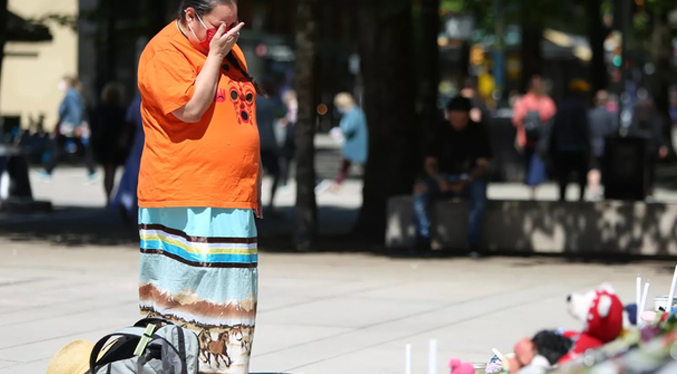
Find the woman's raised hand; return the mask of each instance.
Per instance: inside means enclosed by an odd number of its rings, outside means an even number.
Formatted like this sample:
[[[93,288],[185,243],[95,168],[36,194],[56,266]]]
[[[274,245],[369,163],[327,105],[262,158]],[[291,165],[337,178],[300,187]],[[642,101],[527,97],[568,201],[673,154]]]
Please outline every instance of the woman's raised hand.
[[[227,32],[227,27],[224,23],[218,28],[210,44],[210,54],[217,54],[219,57],[224,58],[229,54],[239,39],[240,31],[244,26],[244,22],[240,22],[240,23]]]

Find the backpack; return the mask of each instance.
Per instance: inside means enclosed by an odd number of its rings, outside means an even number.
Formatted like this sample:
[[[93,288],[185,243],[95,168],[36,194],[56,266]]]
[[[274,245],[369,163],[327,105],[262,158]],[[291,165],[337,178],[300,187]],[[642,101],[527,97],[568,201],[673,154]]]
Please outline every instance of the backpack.
[[[156,318],[147,318],[139,321],[133,326],[116,331],[104,337],[95,345],[90,358],[90,371],[86,374],[198,374],[199,341],[196,334],[169,321]]]
[[[537,140],[540,136],[542,123],[539,111],[529,111],[526,115],[524,121],[524,126],[526,134],[528,140]]]

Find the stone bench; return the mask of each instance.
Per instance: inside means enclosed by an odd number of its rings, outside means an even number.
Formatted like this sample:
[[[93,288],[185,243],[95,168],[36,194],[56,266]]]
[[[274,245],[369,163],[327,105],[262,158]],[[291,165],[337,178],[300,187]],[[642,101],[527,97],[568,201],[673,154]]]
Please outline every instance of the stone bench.
[[[611,201],[595,203],[588,202],[520,201],[489,201],[484,224],[483,245],[487,250],[510,253],[589,254],[613,253],[631,255],[660,256],[677,256],[677,204]],[[469,202],[454,200],[436,201],[431,208],[433,247],[458,249],[466,247]],[[415,237],[411,196],[394,197],[388,202],[386,243],[389,248],[400,248],[412,245]]]

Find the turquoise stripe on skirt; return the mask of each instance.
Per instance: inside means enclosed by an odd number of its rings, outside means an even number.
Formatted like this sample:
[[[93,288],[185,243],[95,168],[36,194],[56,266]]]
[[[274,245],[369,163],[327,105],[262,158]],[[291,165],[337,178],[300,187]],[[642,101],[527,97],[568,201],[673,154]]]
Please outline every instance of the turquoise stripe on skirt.
[[[165,208],[153,209],[139,208],[139,232],[141,239],[140,286],[140,308],[144,315],[169,319],[197,332],[200,342],[200,373],[248,374],[252,340],[254,334],[258,295],[257,246],[257,232],[252,210],[208,208]]]

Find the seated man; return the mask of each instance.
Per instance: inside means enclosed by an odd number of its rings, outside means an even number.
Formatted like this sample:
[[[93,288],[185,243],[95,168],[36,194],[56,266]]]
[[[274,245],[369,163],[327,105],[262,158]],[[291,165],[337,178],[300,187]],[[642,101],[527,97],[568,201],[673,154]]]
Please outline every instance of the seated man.
[[[469,220],[468,242],[473,257],[479,256],[484,216],[486,205],[487,174],[491,152],[488,136],[484,127],[471,121],[469,116],[472,106],[470,101],[463,97],[456,97],[449,102],[446,109],[447,122],[437,128],[432,143],[426,150],[427,154],[425,161],[425,176],[416,185],[414,191],[414,215],[417,237],[417,251],[430,251],[431,235],[431,224],[429,216],[429,207],[431,200],[443,197],[460,197],[469,199],[472,205]]]

